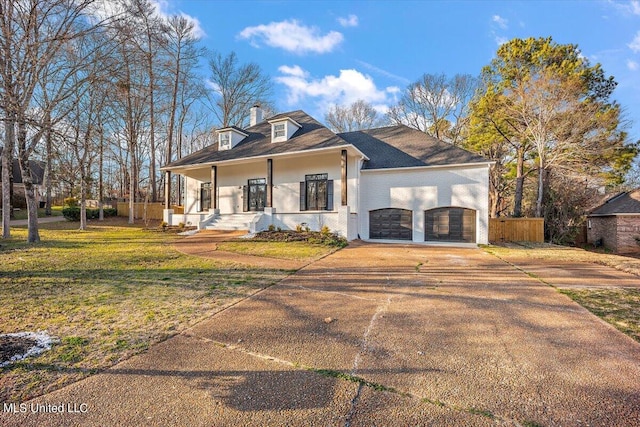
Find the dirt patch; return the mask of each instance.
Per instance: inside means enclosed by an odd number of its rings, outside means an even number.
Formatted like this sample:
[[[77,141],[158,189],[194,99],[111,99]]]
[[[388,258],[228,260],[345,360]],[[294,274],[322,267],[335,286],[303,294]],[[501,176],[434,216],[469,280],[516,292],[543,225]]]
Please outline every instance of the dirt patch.
[[[45,332],[19,332],[21,333],[4,334],[0,335],[0,368],[27,357],[37,355],[51,348],[51,344],[58,341],[52,338]]]
[[[0,336],[0,365],[11,361],[13,357],[25,354],[33,347],[37,344],[37,340],[27,337],[5,336]]]

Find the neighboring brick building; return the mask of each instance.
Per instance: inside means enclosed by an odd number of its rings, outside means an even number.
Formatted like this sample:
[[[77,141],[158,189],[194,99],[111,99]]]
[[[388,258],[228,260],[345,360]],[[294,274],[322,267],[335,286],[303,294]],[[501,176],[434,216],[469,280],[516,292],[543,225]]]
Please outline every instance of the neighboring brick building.
[[[640,188],[632,191],[621,193],[609,199],[603,204],[593,210],[587,217],[587,235],[588,243],[595,244],[601,244],[617,253],[640,253]]]

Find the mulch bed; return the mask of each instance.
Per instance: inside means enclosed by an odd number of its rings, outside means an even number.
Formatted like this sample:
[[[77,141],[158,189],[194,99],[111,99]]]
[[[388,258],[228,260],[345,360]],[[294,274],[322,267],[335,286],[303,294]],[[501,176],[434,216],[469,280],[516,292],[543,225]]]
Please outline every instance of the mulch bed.
[[[301,232],[289,230],[274,231],[264,231],[256,233],[253,240],[260,241],[290,242],[301,241],[307,241],[311,243],[316,243],[334,246],[344,247],[347,243],[346,239],[332,233],[325,233],[314,231],[301,231]]]

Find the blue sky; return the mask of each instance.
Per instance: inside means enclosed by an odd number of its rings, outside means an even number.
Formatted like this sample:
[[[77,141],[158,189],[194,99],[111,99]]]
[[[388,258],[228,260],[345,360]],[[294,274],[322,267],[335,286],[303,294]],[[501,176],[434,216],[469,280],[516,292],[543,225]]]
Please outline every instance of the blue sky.
[[[159,0],[163,13],[183,13],[197,21],[204,46],[225,54],[235,50],[240,62],[255,62],[274,79],[276,108],[279,112],[302,109],[321,120],[330,104],[346,104],[363,98],[382,110],[395,102],[400,91],[425,73],[453,75],[459,73],[477,75],[491,60],[500,44],[516,37],[552,37],[556,42],[577,44],[583,55],[593,63],[601,63],[607,75],[613,75],[619,84],[613,97],[626,109],[626,117],[634,123],[629,130],[632,141],[640,138],[640,1],[367,1],[241,1]]]

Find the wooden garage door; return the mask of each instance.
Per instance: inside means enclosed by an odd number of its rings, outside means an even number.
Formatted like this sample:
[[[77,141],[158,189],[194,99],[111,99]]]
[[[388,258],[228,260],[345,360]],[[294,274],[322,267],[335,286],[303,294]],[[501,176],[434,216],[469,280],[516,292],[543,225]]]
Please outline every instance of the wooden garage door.
[[[449,208],[439,208],[425,211],[425,241],[444,241],[476,243],[476,214],[475,210],[462,208],[447,207]]]
[[[369,239],[375,239],[404,240],[412,240],[412,211],[403,209],[388,208],[375,210],[369,212]]]

